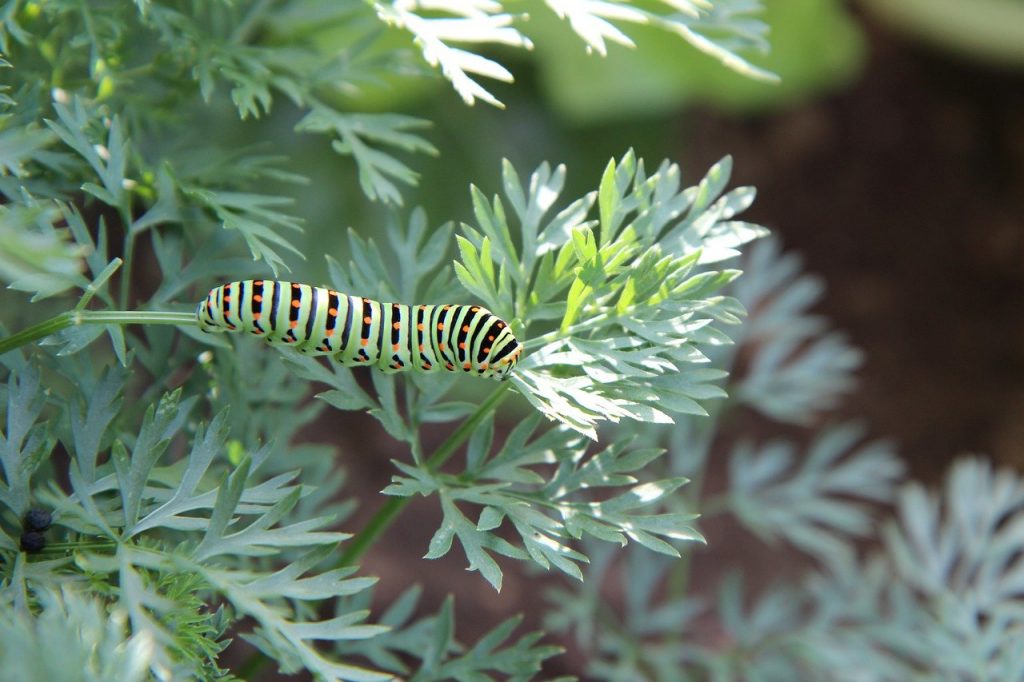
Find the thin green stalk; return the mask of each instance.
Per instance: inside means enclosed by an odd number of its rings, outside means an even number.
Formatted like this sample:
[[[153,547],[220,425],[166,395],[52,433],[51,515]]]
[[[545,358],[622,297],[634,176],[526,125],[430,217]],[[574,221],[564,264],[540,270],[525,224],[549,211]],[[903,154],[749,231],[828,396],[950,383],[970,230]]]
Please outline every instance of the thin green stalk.
[[[392,497],[385,502],[366,525],[345,545],[345,549],[337,563],[339,567],[355,564],[372,545],[394,522],[412,499],[407,497]],[[497,388],[427,459],[425,463],[428,470],[435,471],[455,453],[459,446],[467,440],[480,422],[493,411],[505,396],[510,384],[506,382]]]
[[[82,296],[74,310],[84,310],[92,299],[101,289],[115,272],[120,268],[123,263],[122,258],[114,258],[85,289]]]
[[[606,323],[611,316],[607,313],[600,313],[582,322],[572,325],[565,331],[560,330],[555,330],[539,337],[535,337],[527,340],[523,343],[524,350],[531,350],[545,345],[556,340],[570,337],[591,329],[596,328]]]
[[[119,306],[123,309],[128,307],[131,289],[133,285],[132,274],[137,233],[135,227],[131,209],[131,197],[126,191],[122,195],[122,200],[118,209],[123,227],[125,231],[122,258],[124,266],[120,283],[120,289]]]
[[[691,478],[685,489],[687,497],[693,507],[698,507],[700,499],[709,458],[709,452],[716,430],[718,419],[721,413],[717,410],[712,412],[700,422],[696,430],[695,437],[691,439],[692,452],[701,458],[703,464]],[[692,551],[682,553],[679,561],[674,564],[670,573],[668,585],[670,599],[681,599],[688,593],[692,559]]]
[[[231,34],[230,41],[237,44],[243,44],[247,42],[254,30],[258,27],[259,23],[265,19],[266,12],[271,5],[271,0],[261,0],[253,4]]]
[[[101,541],[90,541],[68,542],[47,543],[40,553],[44,555],[65,555],[69,553],[88,550],[101,550],[114,549],[119,545],[113,541],[103,540]]]
[[[718,498],[712,498],[716,501],[708,508],[700,505],[710,454],[710,450],[724,415],[728,413],[732,405],[732,399],[728,398],[708,414],[701,422],[693,441],[694,451],[699,454],[702,464],[686,486],[686,494],[694,507],[698,507],[704,520],[728,510],[723,506],[719,506]],[[683,599],[689,591],[692,568],[692,560],[693,550],[683,553],[679,561],[675,563],[671,570],[668,581],[668,590],[670,599]],[[722,365],[731,369],[733,365],[734,355],[730,354],[723,358]],[[678,629],[678,635],[683,636],[683,629]]]
[[[159,311],[93,311],[75,310],[65,312],[0,340],[0,355],[32,342],[46,337],[71,327],[87,324],[116,324],[120,325],[137,324],[155,324],[189,326],[197,324],[194,313]]]
[[[132,286],[132,265],[134,260],[133,253],[135,242],[135,235],[131,230],[132,221],[125,222],[127,233],[124,243],[124,248],[123,259],[125,262],[121,280],[121,288],[119,301],[120,307],[124,308],[128,307],[130,290]]]

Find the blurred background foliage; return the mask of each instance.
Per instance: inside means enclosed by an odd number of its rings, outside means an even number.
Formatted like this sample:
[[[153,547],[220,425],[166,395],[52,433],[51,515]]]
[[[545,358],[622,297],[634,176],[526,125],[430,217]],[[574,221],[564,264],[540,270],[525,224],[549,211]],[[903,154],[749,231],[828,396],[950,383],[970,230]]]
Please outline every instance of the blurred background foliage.
[[[897,30],[960,56],[976,61],[1019,69],[1024,67],[1024,4],[1016,0],[980,0],[973,2],[958,0],[905,0],[901,2],[887,2],[883,0],[863,0],[864,5],[875,15]]]

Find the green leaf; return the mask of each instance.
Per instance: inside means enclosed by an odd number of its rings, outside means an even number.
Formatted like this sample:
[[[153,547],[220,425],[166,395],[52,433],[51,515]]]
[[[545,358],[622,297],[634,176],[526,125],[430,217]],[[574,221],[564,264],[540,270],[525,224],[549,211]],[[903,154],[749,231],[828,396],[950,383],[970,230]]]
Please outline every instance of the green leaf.
[[[560,647],[543,644],[541,632],[532,632],[513,639],[513,634],[522,622],[522,617],[509,618],[481,636],[473,645],[462,645],[454,638],[456,630],[454,600],[450,596],[445,599],[437,612],[411,621],[421,590],[416,586],[407,590],[387,608],[380,620],[393,628],[388,632],[358,645],[342,645],[342,652],[365,655],[376,665],[416,682],[448,680],[493,679],[495,675],[508,679],[527,680],[541,672],[542,662],[562,652]],[[413,674],[403,660],[418,660],[419,664]]]
[[[697,26],[697,32],[780,77],[775,83],[753,78],[693,48],[680,34],[657,25],[617,25],[639,45],[636,49],[611,48],[606,58],[595,59],[578,48],[563,21],[547,12],[531,12],[530,35],[536,39],[545,97],[560,116],[578,126],[602,126],[643,117],[662,117],[687,106],[706,106],[739,114],[785,110],[789,103],[844,89],[861,71],[867,51],[862,25],[844,3],[833,0],[799,0],[751,3],[740,0],[713,0]],[[981,10],[965,13],[964,19],[985,16]],[[730,38],[727,26],[743,35],[739,39]],[[662,13],[662,4],[642,6]],[[771,51],[763,49],[766,37],[771,39]]]
[[[433,622],[433,634],[430,645],[422,659],[422,664],[418,674],[422,676],[426,675],[432,677],[436,676],[441,663],[454,642],[454,599],[449,595],[444,601]]]
[[[814,440],[805,457],[797,458],[794,445],[784,442],[774,442],[757,449],[750,443],[739,444],[730,458],[730,490],[728,504],[743,524],[766,540],[784,539],[833,567],[851,559],[848,538],[865,536],[874,524],[869,503],[885,502],[895,494],[894,486],[902,474],[902,466],[887,443],[879,442],[856,446],[862,431],[853,424],[826,430]]]
[[[447,661],[439,672],[437,679],[453,678],[458,679],[470,679],[481,675],[485,671],[493,671],[526,679],[540,672],[543,661],[562,652],[561,647],[549,645],[537,645],[544,633],[534,632],[524,635],[514,642],[507,642],[522,621],[522,616],[515,616],[504,621],[480,638],[469,651],[456,659]]]
[[[131,529],[139,519],[145,487],[152,469],[169,444],[170,439],[181,427],[196,397],[180,401],[180,390],[164,396],[157,405],[148,408],[130,457],[122,442],[115,441],[112,456],[123,501],[122,509],[125,529]]]
[[[127,626],[127,614],[119,608],[110,613],[103,599],[69,587],[63,589],[49,588],[33,591],[39,612],[33,613],[4,601],[0,607],[0,655],[5,661],[5,675],[21,680],[64,679],[100,680],[105,679],[138,682],[149,679],[150,667],[163,653],[162,646],[142,632],[133,633]]]
[[[432,559],[441,557],[450,550],[453,538],[457,536],[469,562],[468,570],[477,571],[499,592],[501,588],[502,572],[495,560],[491,557],[490,552],[495,552],[514,557],[523,557],[522,553],[505,541],[479,532],[473,523],[468,520],[456,506],[453,499],[442,491],[441,498],[444,522],[431,541],[428,553],[425,558]]]
[[[126,372],[117,366],[107,367],[100,379],[90,388],[83,391],[72,404],[68,405],[74,456],[86,481],[90,483],[96,481],[97,459],[104,435],[121,409],[123,401],[120,396],[127,376]]]
[[[56,441],[49,423],[40,419],[44,405],[44,398],[41,388],[41,377],[39,371],[29,364],[19,372],[12,372],[7,385],[6,423],[0,435],[0,465],[3,469],[4,480],[0,485],[0,501],[19,517],[27,511],[31,499],[30,480],[33,474],[51,452]]]
[[[642,163],[629,153],[620,162],[607,165],[597,194],[601,232],[597,235],[585,220],[585,211],[593,202],[593,192],[573,203],[552,222],[564,236],[560,243],[547,240],[548,227],[537,237],[541,215],[555,203],[553,193],[562,183],[545,184],[551,173],[545,166],[535,171],[527,194],[510,168],[504,170],[506,192],[518,218],[521,244],[538,244],[527,269],[512,264],[516,259],[508,219],[499,200],[488,204],[479,190],[471,190],[477,226],[464,226],[456,272],[461,282],[474,296],[510,307],[525,329],[539,320],[561,319],[557,330],[524,340],[527,351],[512,378],[514,385],[541,413],[595,438],[597,422],[625,419],[663,423],[672,422],[672,414],[706,414],[701,401],[724,397],[722,390],[708,383],[723,378],[705,371],[709,351],[729,340],[715,325],[739,323],[742,311],[736,301],[721,294],[739,271],[700,268],[734,252],[736,247],[765,233],[762,228],[742,227],[730,218],[749,205],[750,192],[717,200],[728,180],[730,163],[727,159],[712,169],[700,186],[681,190],[678,167],[666,162],[649,178]]]
[[[370,199],[398,205],[402,204],[402,197],[396,182],[411,186],[417,183],[418,175],[392,155],[373,145],[394,147],[407,152],[423,152],[437,156],[438,150],[423,138],[409,131],[426,128],[430,123],[422,119],[395,114],[369,114],[343,113],[321,104],[315,106],[294,128],[299,132],[330,132],[338,136],[331,147],[340,154],[353,156],[358,166],[360,183],[364,192]]]
[[[158,526],[173,528],[184,522],[186,527],[190,526],[182,514],[186,512],[207,507],[210,495],[206,494],[197,495],[197,490],[216,455],[223,450],[228,433],[227,410],[217,415],[206,430],[201,427],[197,430],[193,443],[193,447],[187,459],[187,465],[174,492],[168,500],[148,513],[135,524],[126,526],[125,534],[129,537]]]
[[[12,289],[32,293],[32,302],[59,294],[74,286],[85,286],[85,281],[81,274],[84,256],[88,249],[87,245],[74,243],[68,230],[60,229],[53,225],[62,219],[58,207],[43,204],[31,207],[12,205],[0,206],[0,281],[7,282]]]
[[[91,166],[97,177],[101,180],[102,186],[87,182],[82,185],[82,189],[113,208],[126,209],[127,195],[125,189],[126,171],[129,146],[124,136],[120,119],[117,115],[110,119],[106,140],[102,143],[88,139],[88,132],[104,129],[98,124],[99,112],[88,110],[83,100],[75,96],[70,108],[59,102],[54,102],[59,121],[46,121],[47,125],[60,137],[62,141],[76,152]]]
[[[416,494],[425,496],[432,493],[438,489],[439,485],[430,472],[418,467],[392,460],[395,466],[409,475],[405,477],[399,476],[392,476],[392,484],[385,488],[381,493],[394,496],[409,497]],[[438,542],[443,541],[438,538]]]
[[[251,460],[246,457],[231,474],[227,476],[218,488],[215,505],[213,509],[208,526],[202,540],[196,549],[197,556],[205,552],[216,553],[219,544],[233,518],[234,511],[240,501],[244,486],[250,472]]]
[[[209,189],[192,185],[182,186],[183,193],[190,199],[212,211],[221,222],[225,229],[237,230],[245,240],[253,259],[265,261],[277,275],[285,266],[278,248],[302,257],[298,248],[282,235],[279,230],[301,231],[300,220],[279,210],[280,207],[291,205],[294,201],[287,197]]]
[[[735,390],[736,397],[749,406],[778,421],[806,424],[815,419],[820,412],[836,406],[843,395],[851,391],[855,381],[855,372],[863,362],[862,352],[850,346],[843,334],[827,331],[823,320],[808,311],[822,296],[823,284],[819,279],[799,272],[800,260],[791,254],[783,255],[777,240],[765,240],[751,249],[744,276],[735,283],[736,294],[742,305],[755,312],[741,331],[738,343],[758,348],[747,369],[740,377]]]
[[[379,18],[387,24],[409,32],[422,51],[424,59],[433,67],[439,67],[442,73],[452,84],[465,103],[471,105],[478,99],[500,107],[504,105],[474,79],[476,75],[508,82],[512,81],[512,74],[495,61],[466,50],[449,46],[449,42],[492,43],[529,49],[533,44],[516,29],[511,27],[512,15],[498,13],[504,9],[498,4],[482,7],[447,1],[427,6],[423,5],[380,2],[374,4]]]

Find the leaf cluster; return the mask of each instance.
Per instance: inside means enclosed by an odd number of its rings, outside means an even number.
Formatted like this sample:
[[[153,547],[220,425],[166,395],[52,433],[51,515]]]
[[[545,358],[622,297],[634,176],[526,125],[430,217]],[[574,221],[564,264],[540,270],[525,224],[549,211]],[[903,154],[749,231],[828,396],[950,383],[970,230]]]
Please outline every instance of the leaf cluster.
[[[735,343],[711,348],[708,355],[715,366],[731,372],[724,386],[730,400],[712,403],[710,417],[682,416],[672,431],[623,425],[620,429],[647,445],[667,445],[668,456],[647,469],[695,478],[668,506],[678,514],[700,510],[705,517],[729,516],[759,538],[777,547],[782,540],[834,571],[857,560],[856,541],[872,535],[879,505],[892,501],[903,471],[888,442],[863,443],[863,430],[852,423],[824,429],[805,450],[789,439],[758,443],[747,439],[725,449],[729,476],[724,491],[707,492],[700,489],[713,452],[723,449],[717,442],[720,424],[738,408],[752,409],[780,422],[807,423],[850,388],[858,354],[808,310],[822,292],[818,281],[800,272],[799,261],[782,253],[778,243],[768,238],[753,245],[742,262],[744,273],[723,291],[742,303],[749,314],[733,335]],[[798,623],[802,610],[791,595],[800,591],[791,585],[769,593],[759,611],[745,612],[739,572],[721,584],[722,602],[717,606],[681,587],[687,579],[687,567],[632,552],[627,552],[620,574],[612,570],[616,562],[613,555],[596,553],[580,587],[551,589],[547,626],[557,632],[572,632],[591,657],[587,674],[597,679],[675,680],[708,675],[727,678],[783,675],[771,663],[785,648],[777,639]],[[734,628],[735,647],[703,644],[702,625],[710,615]],[[611,607],[605,593],[612,576],[619,574],[625,603],[622,609]],[[748,657],[766,652],[758,664],[736,669],[734,657]],[[748,388],[761,383],[777,387],[776,394],[760,396]],[[770,638],[746,649],[752,630]],[[834,367],[811,380],[815,368]],[[789,671],[797,679],[804,673]]]
[[[671,415],[707,415],[700,402],[725,396],[717,383],[725,373],[712,367],[709,353],[731,341],[716,325],[739,322],[740,307],[723,289],[739,271],[714,269],[741,245],[765,233],[762,227],[734,219],[754,198],[749,187],[725,192],[732,163],[725,158],[696,185],[683,188],[677,166],[665,163],[650,177],[632,153],[609,165],[597,191],[558,206],[566,169],[541,165],[524,185],[510,164],[504,165],[504,200],[472,190],[476,224],[461,224],[456,238],[461,256],[454,266],[459,285],[511,324],[530,352],[508,382],[541,413],[524,421],[496,445],[491,403],[503,398],[504,384],[481,405],[446,398],[454,382],[373,374],[374,394],[361,387],[350,369],[293,356],[288,361],[301,377],[329,386],[319,397],[338,409],[367,410],[392,436],[411,445],[414,462],[394,462],[401,473],[384,492],[397,497],[437,496],[444,520],[427,547],[426,558],[443,557],[458,539],[472,570],[477,570],[498,589],[503,578],[496,556],[525,560],[580,578],[588,556],[572,546],[585,535],[623,545],[629,538],[661,554],[679,556],[675,543],[703,540],[692,526],[693,511],[664,509],[687,479],[669,475],[651,479],[640,476],[663,450],[631,446],[624,435],[602,450],[592,448],[598,421],[671,422]],[[357,292],[376,285],[383,298],[424,300],[456,290],[441,262],[444,248],[426,238],[425,217],[415,212],[407,227],[389,226],[387,250],[350,233],[351,261],[344,267],[329,259],[333,287]],[[440,469],[455,447],[429,457],[422,452],[419,435],[422,424],[468,417],[455,434],[468,438],[466,464],[458,474]],[[561,425],[542,429],[540,414]],[[452,228],[444,227],[433,234],[447,235]]]
[[[884,544],[864,557],[811,576],[798,585],[774,588],[746,605],[741,581],[735,579],[723,587],[718,605],[725,627],[736,644],[726,656],[703,651],[704,662],[715,666],[724,676],[747,677],[776,673],[826,679],[937,680],[964,677],[1012,679],[1024,674],[1018,643],[1024,624],[1024,616],[1019,605],[1021,594],[1019,545],[1015,539],[1022,520],[1022,482],[1016,473],[994,470],[988,462],[964,458],[949,470],[942,493],[929,493],[921,484],[909,483],[900,489],[896,513],[883,525]]]
[[[628,441],[619,441],[596,453],[588,454],[589,442],[566,427],[550,429],[536,436],[540,416],[534,416],[516,427],[492,456],[493,420],[489,420],[476,430],[467,447],[465,471],[457,475],[440,474],[395,462],[401,473],[383,493],[396,496],[437,495],[445,518],[431,540],[426,558],[435,559],[447,554],[457,538],[467,557],[470,570],[478,570],[496,589],[500,589],[503,574],[492,554],[532,561],[546,569],[552,566],[580,580],[584,579],[578,563],[589,561],[586,555],[572,548],[572,542],[586,536],[625,546],[628,538],[654,551],[673,556],[680,556],[675,547],[665,540],[702,541],[701,535],[688,525],[693,515],[651,512],[687,481],[681,478],[640,483],[634,474],[662,453],[654,449],[629,449]],[[518,542],[507,542],[499,531],[506,524],[517,534]],[[533,467],[539,464],[553,464],[551,477],[542,477]],[[466,516],[460,506],[480,509],[475,522]],[[598,498],[603,488],[615,491]]]
[[[902,467],[887,442],[862,443],[863,429],[851,424],[824,428],[803,451],[795,442],[779,439],[761,444],[747,439],[729,448],[714,447],[718,425],[729,411],[741,406],[783,423],[808,423],[849,389],[859,354],[808,310],[822,290],[817,280],[801,273],[799,262],[768,239],[751,248],[743,275],[730,289],[750,312],[732,347],[724,347],[714,358],[721,366],[740,365],[725,386],[733,400],[717,405],[710,421],[683,420],[668,438],[670,470],[696,478],[681,508],[702,510],[706,517],[726,515],[778,551],[782,540],[810,558],[812,570],[802,576],[781,580],[753,594],[741,569],[733,567],[720,582],[715,601],[691,592],[679,566],[629,551],[620,564],[610,552],[594,551],[581,586],[550,589],[546,624],[553,632],[574,632],[577,643],[589,653],[588,678],[613,680],[744,679],[927,680],[979,675],[1008,680],[1022,674],[1018,643],[1021,630],[1018,529],[1021,506],[1019,477],[978,460],[961,460],[949,473],[941,496],[903,479]],[[729,479],[724,490],[701,495],[700,484],[713,451],[727,457]],[[621,608],[611,605],[606,592],[615,576],[621,582],[612,589],[624,596]],[[641,431],[645,443],[660,442],[655,434]],[[707,636],[708,620],[719,625],[716,636]],[[865,553],[864,540],[878,543]],[[772,385],[774,393],[752,389]]]
[[[642,162],[629,153],[618,163],[609,163],[597,192],[583,196],[549,217],[564,182],[564,168],[539,167],[524,187],[510,165],[504,168],[505,195],[519,228],[515,238],[503,202],[496,197],[488,203],[481,192],[474,190],[475,226],[463,226],[464,237],[459,238],[461,261],[455,269],[461,283],[526,336],[529,353],[513,380],[520,392],[542,412],[594,438],[597,421],[628,419],[649,422],[672,422],[671,414],[705,414],[698,401],[723,396],[714,383],[725,375],[710,367],[706,349],[730,342],[717,325],[739,323],[740,307],[721,291],[740,272],[712,267],[736,253],[735,248],[766,233],[764,228],[733,218],[751,204],[754,194],[750,187],[724,192],[732,169],[729,157],[715,165],[697,185],[682,188],[679,167],[665,162],[649,177]],[[596,222],[586,218],[595,203],[598,214]]]
[[[671,556],[680,542],[700,540],[690,513],[663,508],[685,479],[642,475],[661,451],[620,442],[595,450],[590,442],[601,420],[669,421],[671,414],[703,413],[699,402],[722,395],[703,348],[728,343],[717,324],[738,322],[737,305],[717,292],[738,273],[712,266],[764,230],[732,219],[753,199],[748,189],[725,192],[730,164],[726,159],[695,187],[683,188],[676,165],[664,164],[651,176],[631,153],[608,168],[598,190],[560,205],[566,170],[542,165],[525,186],[509,163],[503,168],[504,200],[472,190],[475,224],[460,225],[455,279],[444,263],[452,227],[431,230],[421,211],[387,229],[390,251],[352,232],[349,267],[328,262],[332,283],[339,289],[406,301],[477,297],[511,322],[530,346],[529,362],[514,387],[560,427],[534,417],[499,441],[491,410],[501,394],[478,403],[454,395],[452,379],[373,377],[372,392],[347,369],[290,357],[284,363],[246,342],[152,328],[126,331],[118,323],[69,326],[32,357],[9,357],[2,499],[16,519],[35,502],[56,510],[63,554],[55,565],[9,584],[25,595],[72,580],[127,614],[130,636],[141,633],[154,648],[146,664],[155,675],[221,674],[215,666],[231,624],[241,617],[257,626],[243,635],[286,670],[306,669],[328,679],[378,679],[381,673],[326,656],[317,641],[364,640],[384,631],[364,623],[366,609],[343,613],[338,596],[364,590],[373,580],[353,577],[353,568],[320,567],[345,535],[325,530],[329,510],[344,518],[352,506],[333,499],[342,479],[330,466],[331,448],[294,443],[297,432],[326,406],[367,411],[413,451],[388,493],[437,495],[445,519],[426,549],[431,558],[447,553],[457,537],[470,563],[497,587],[502,579],[494,553],[581,575],[587,556],[572,546],[586,536],[621,545],[629,539]],[[191,13],[178,3],[155,2],[94,9],[57,1],[34,14],[10,13],[3,27],[13,84],[5,101],[4,192],[12,219],[27,229],[8,234],[12,256],[0,274],[38,299],[77,292],[76,311],[116,313],[134,303],[149,315],[187,300],[215,280],[284,269],[298,223],[285,196],[253,192],[256,181],[299,182],[273,153],[195,142],[176,117],[226,91],[242,119],[264,115],[281,93],[303,112],[296,130],[332,136],[337,151],[355,156],[367,195],[398,204],[400,186],[416,175],[387,151],[432,152],[413,117],[341,112],[334,95],[395,69],[401,60],[373,59],[375,33],[362,5],[338,5],[326,14],[303,16],[313,3],[212,5]],[[433,461],[421,451],[423,425],[459,421],[469,446],[464,472],[450,475],[439,467],[461,441]],[[514,626],[509,624],[453,660],[451,642],[420,658],[423,671],[477,670]],[[327,53],[309,37],[317,21],[343,26],[356,37],[343,55]],[[138,244],[146,238],[161,280],[145,294],[132,290]],[[527,637],[512,647],[502,670],[538,665],[552,650]],[[49,467],[57,444],[69,452],[67,485],[58,485]],[[321,402],[295,410],[308,380],[328,385]],[[107,335],[119,367],[92,361],[106,352],[92,342]],[[12,527],[0,543],[16,554],[18,533]],[[441,638],[449,618],[442,615],[430,623]],[[482,20],[476,9],[463,12],[468,24]],[[181,391],[164,394],[160,387],[184,383]],[[44,255],[27,256],[32,245],[45,246]],[[259,267],[239,255],[243,244]]]
[[[735,283],[735,296],[751,314],[737,337],[737,345],[755,348],[732,393],[738,401],[776,421],[807,425],[818,415],[837,407],[842,396],[854,386],[854,373],[863,362],[862,352],[850,345],[842,333],[828,330],[827,321],[809,311],[822,298],[824,286],[820,278],[801,272],[802,263],[796,254],[783,254],[778,240],[765,239],[752,246],[747,257],[744,277]]]
[[[74,399],[57,402],[58,416],[46,419],[41,414],[43,399],[38,371],[29,365],[12,375],[8,387],[7,425],[4,431],[4,493],[0,501],[19,518],[31,499],[53,510],[57,525],[75,550],[74,556],[58,550],[51,561],[26,565],[24,557],[6,563],[4,595],[23,609],[39,584],[118,584],[117,592],[107,596],[108,607],[124,609],[134,637],[143,636],[148,643],[146,668],[163,677],[206,672],[217,677],[216,657],[227,643],[223,638],[229,621],[245,615],[259,625],[249,638],[291,670],[302,666],[328,679],[388,679],[382,675],[326,658],[314,648],[314,641],[371,637],[381,629],[359,623],[367,616],[366,610],[319,620],[308,606],[366,589],[374,579],[352,577],[353,569],[316,570],[346,535],[322,530],[330,517],[292,519],[292,512],[309,489],[297,481],[298,470],[266,476],[260,471],[271,455],[284,456],[270,444],[244,457],[234,467],[223,460],[230,424],[226,412],[195,428],[188,455],[168,463],[165,458],[170,446],[177,442],[196,401],[171,392],[146,409],[138,433],[125,433],[116,427],[125,374],[112,368],[91,385],[80,385]],[[44,487],[33,485],[31,479],[55,445],[57,433],[70,454],[68,493],[52,482]],[[299,554],[284,569],[262,567],[251,558],[276,556],[286,552]],[[3,543],[9,553],[15,550],[15,539],[5,533]],[[205,604],[220,602],[221,609],[204,614]]]

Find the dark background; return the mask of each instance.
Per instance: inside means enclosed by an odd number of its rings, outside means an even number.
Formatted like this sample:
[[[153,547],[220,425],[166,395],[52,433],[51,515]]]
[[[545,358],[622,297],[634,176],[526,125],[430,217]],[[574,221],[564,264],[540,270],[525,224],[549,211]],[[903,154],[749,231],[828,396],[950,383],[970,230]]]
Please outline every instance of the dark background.
[[[822,274],[829,288],[820,309],[867,354],[859,388],[846,402],[843,413],[865,417],[873,431],[895,437],[914,477],[935,481],[952,458],[965,453],[988,454],[1001,464],[1019,468],[1024,459],[1024,78],[1020,72],[969,62],[901,38],[868,21],[869,58],[862,76],[849,91],[775,115],[739,120],[704,110],[694,114],[696,134],[687,148],[684,165],[702,169],[725,148],[737,158],[735,180],[758,187],[758,198],[750,214],[781,236],[788,248],[804,253],[808,270]]]

